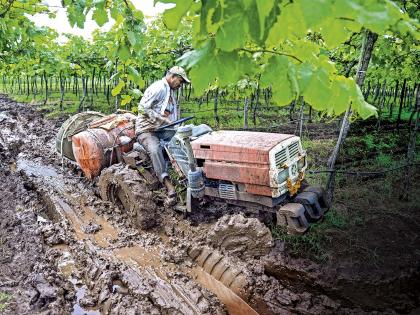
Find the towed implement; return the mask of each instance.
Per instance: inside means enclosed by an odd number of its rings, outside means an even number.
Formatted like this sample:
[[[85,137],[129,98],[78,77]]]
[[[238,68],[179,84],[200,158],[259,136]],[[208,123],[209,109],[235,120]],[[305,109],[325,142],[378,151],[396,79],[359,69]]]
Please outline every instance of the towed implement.
[[[163,133],[165,140],[160,141],[168,163],[185,189],[185,195],[178,199],[178,208],[188,213],[196,211],[201,205],[217,201],[234,205],[246,212],[269,219],[275,224],[287,227],[288,233],[301,234],[308,230],[310,222],[319,221],[327,208],[322,188],[307,186],[304,181],[307,164],[306,152],[303,148],[299,137],[294,135],[244,131],[214,131],[207,125],[188,125],[171,128],[193,117],[189,117],[160,128],[157,132]],[[89,179],[97,178],[101,197],[125,209],[138,227],[147,229],[155,224],[158,211],[154,191],[158,190],[160,184],[153,171],[150,160],[143,146],[136,142],[134,131],[135,116],[131,113],[115,114],[103,117],[98,113],[93,113],[85,123],[86,115],[78,118],[74,116],[64,123],[58,134],[57,149],[61,155],[77,164]]]

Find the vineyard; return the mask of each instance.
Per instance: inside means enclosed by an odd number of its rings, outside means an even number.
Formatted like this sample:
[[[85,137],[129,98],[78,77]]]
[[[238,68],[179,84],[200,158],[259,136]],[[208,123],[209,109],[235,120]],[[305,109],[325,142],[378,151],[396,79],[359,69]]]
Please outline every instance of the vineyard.
[[[147,16],[133,0],[105,1],[63,0],[57,5],[52,1],[30,0],[0,0],[0,314],[416,314],[420,312],[420,178],[419,129],[420,97],[419,75],[420,63],[419,36],[420,5],[417,1],[391,0],[279,0],[269,1],[249,0],[227,1],[159,0],[167,9],[153,17]],[[163,202],[166,193],[163,187],[142,194],[152,196],[155,226],[148,230],[139,229],[119,204],[102,199],[99,181],[86,178],[80,168],[57,153],[56,138],[60,128],[69,117],[85,112],[141,114],[138,107],[147,87],[164,76],[173,65],[183,66],[192,82],[175,91],[181,117],[193,116],[192,125],[206,124],[214,130],[249,131],[297,135],[307,153],[306,183],[324,188],[329,210],[302,235],[293,235],[284,227],[254,213],[240,210],[240,206],[218,201],[200,205],[199,210],[188,215],[180,211],[181,205],[169,206]],[[41,15],[54,18],[59,10],[64,12],[71,26],[83,29],[90,18],[100,27],[111,22],[109,31],[94,30],[90,39],[39,26],[34,21]],[[141,181],[132,169],[127,168],[116,174],[130,183]]]

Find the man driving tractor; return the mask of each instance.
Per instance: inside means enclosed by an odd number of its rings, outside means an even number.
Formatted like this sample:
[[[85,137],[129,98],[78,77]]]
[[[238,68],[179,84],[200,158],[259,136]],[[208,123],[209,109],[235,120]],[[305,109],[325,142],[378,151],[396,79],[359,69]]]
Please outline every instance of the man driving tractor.
[[[166,167],[166,164],[160,144],[160,140],[164,135],[156,131],[157,128],[175,121],[179,118],[179,109],[174,92],[180,88],[185,83],[190,83],[185,71],[182,67],[174,66],[167,71],[166,75],[160,80],[155,82],[147,88],[138,106],[138,116],[136,120],[136,136],[139,143],[144,146],[150,156],[156,174],[160,181],[164,184],[168,191],[168,197],[173,200],[176,196],[176,192],[169,178]]]

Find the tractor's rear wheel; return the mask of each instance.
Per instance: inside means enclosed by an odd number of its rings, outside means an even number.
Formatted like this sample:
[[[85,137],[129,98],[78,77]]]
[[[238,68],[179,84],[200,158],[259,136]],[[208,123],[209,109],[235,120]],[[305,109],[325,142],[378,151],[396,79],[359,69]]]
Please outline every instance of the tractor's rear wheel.
[[[268,254],[273,246],[274,242],[269,228],[256,218],[248,218],[239,213],[234,215],[226,215],[220,218],[215,225],[209,232],[207,240],[212,246],[226,253],[227,252],[242,258],[256,258]]]
[[[153,200],[153,194],[151,190],[148,186],[145,180],[138,171],[131,169],[126,165],[116,164],[102,171],[98,184],[101,197],[103,200],[111,202],[127,213],[134,225],[141,229],[149,229],[157,224],[157,207]]]

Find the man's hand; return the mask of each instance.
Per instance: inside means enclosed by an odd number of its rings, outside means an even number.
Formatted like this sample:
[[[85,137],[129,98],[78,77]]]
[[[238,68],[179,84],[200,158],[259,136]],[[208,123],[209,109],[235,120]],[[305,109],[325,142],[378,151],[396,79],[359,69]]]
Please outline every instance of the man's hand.
[[[171,124],[172,123],[171,119],[167,118],[169,117],[164,117],[163,120],[163,124],[166,125]]]

